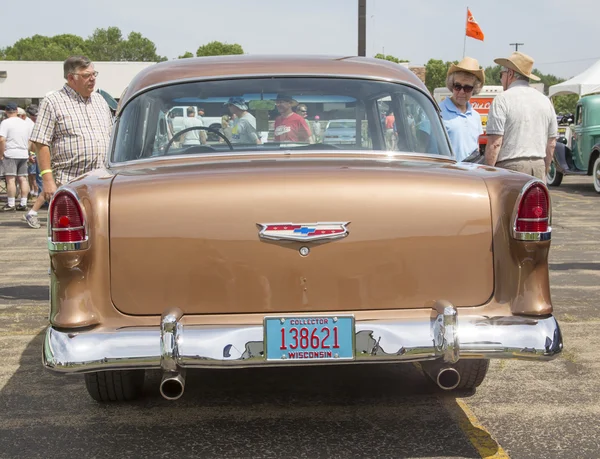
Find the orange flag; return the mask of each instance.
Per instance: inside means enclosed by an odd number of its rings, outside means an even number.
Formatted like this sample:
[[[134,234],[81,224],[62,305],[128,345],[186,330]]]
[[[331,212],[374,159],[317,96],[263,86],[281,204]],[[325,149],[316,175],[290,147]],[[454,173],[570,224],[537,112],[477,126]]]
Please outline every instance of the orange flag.
[[[484,41],[484,35],[469,9],[467,9],[466,36],[479,40]]]

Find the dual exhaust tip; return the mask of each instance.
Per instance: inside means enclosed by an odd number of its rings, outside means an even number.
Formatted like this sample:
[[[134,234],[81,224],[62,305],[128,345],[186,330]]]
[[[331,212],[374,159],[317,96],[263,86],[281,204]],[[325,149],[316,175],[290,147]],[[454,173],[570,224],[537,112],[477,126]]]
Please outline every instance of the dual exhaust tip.
[[[178,399],[183,395],[185,388],[185,371],[177,372],[165,372],[160,383],[160,392],[163,398],[173,401]],[[441,389],[446,390],[453,390],[460,384],[461,378],[460,374],[454,367],[448,366],[436,369],[427,366],[423,366],[424,371],[434,380]]]
[[[422,365],[422,368],[427,375],[443,390],[451,390],[456,389],[459,385],[462,377],[457,369],[451,366],[445,366],[440,368],[437,364],[433,366],[427,365]]]
[[[177,372],[164,372],[160,385],[160,392],[163,398],[173,401],[179,399],[183,395],[185,388],[185,371],[181,371]]]

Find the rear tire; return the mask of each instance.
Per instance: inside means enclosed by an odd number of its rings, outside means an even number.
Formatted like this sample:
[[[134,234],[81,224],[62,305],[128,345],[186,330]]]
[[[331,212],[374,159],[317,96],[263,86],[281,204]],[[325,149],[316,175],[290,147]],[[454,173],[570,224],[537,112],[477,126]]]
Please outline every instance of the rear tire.
[[[129,401],[138,398],[142,393],[145,374],[145,370],[124,370],[120,371],[104,371],[84,374],[85,380],[86,388],[90,396],[96,401],[101,402]]]
[[[483,381],[486,377],[489,366],[489,359],[464,359],[458,361],[456,364],[452,365],[459,373],[461,377],[460,383],[455,390],[468,390],[477,388]]]
[[[559,186],[561,183],[563,178],[563,174],[557,170],[557,169],[555,164],[553,160],[549,169],[546,177],[546,181],[548,186]]]

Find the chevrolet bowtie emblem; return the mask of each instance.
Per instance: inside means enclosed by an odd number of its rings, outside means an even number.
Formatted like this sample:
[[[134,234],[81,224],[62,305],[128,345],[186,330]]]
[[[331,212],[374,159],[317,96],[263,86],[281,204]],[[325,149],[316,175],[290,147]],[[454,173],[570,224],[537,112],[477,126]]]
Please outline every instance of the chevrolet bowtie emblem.
[[[316,223],[257,223],[261,228],[258,236],[264,239],[280,241],[298,241],[303,242],[310,241],[331,240],[343,238],[349,234],[347,226],[350,222],[320,222]]]

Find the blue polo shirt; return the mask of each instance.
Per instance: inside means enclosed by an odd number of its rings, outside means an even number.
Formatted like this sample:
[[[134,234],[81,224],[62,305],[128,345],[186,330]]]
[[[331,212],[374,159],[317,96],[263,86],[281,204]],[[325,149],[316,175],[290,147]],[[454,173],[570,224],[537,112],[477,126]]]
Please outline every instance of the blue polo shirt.
[[[462,113],[454,104],[451,99],[448,97],[440,103],[441,115],[446,129],[448,133],[452,148],[456,156],[457,161],[461,161],[479,149],[479,137],[483,132],[480,115],[472,106],[468,101],[466,113]]]

